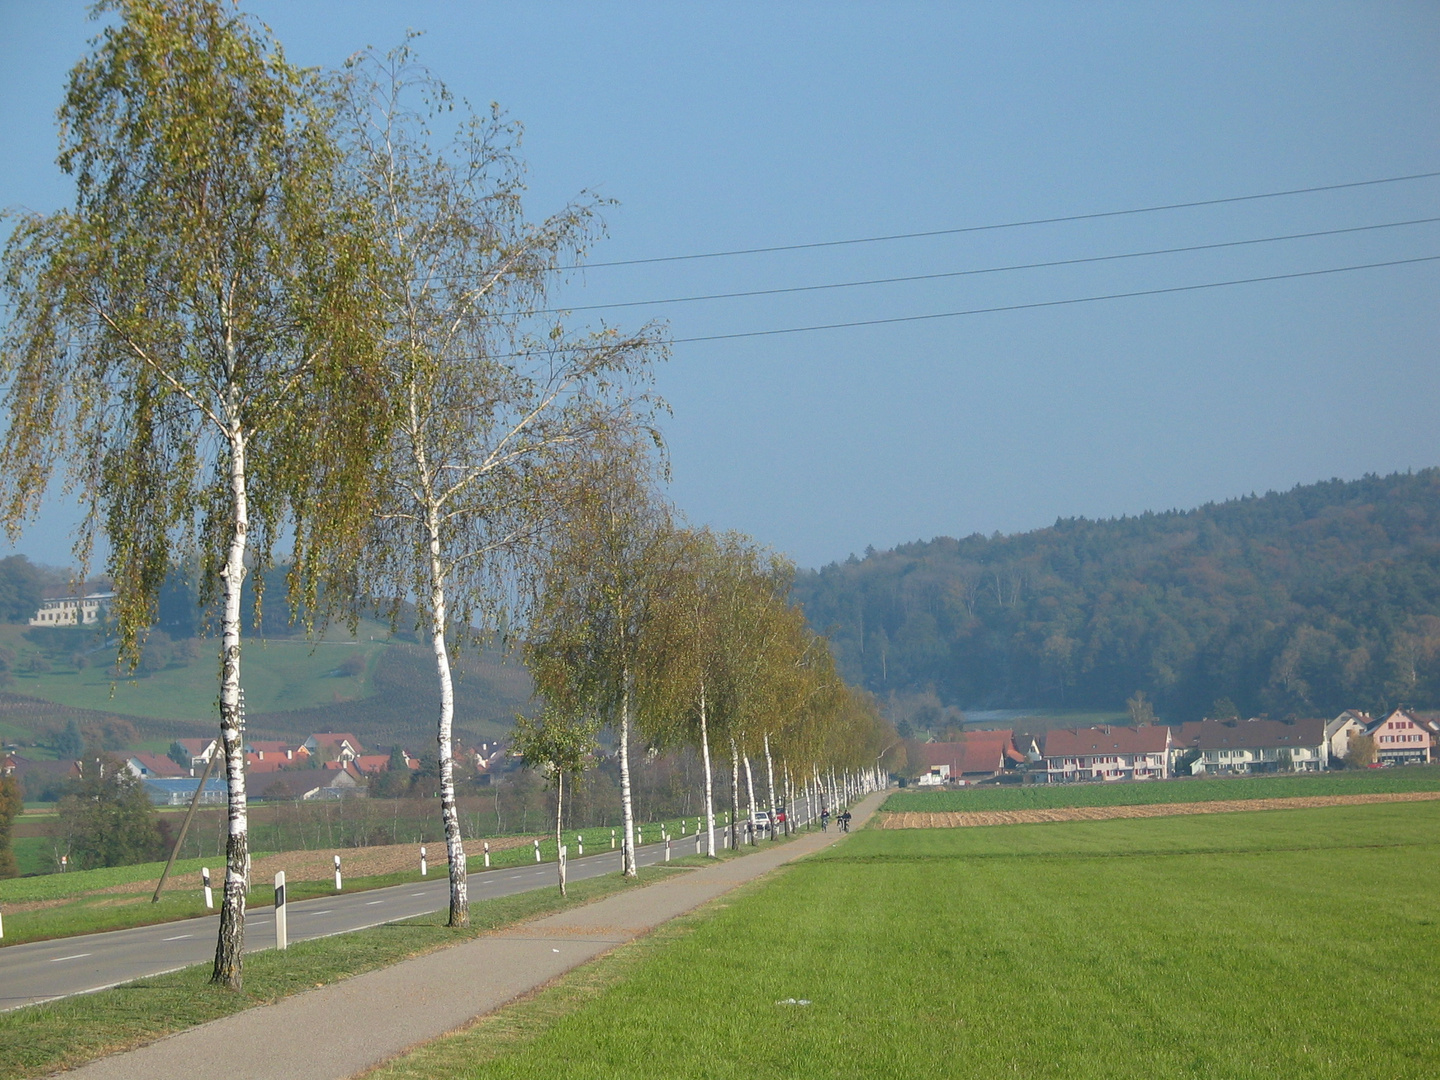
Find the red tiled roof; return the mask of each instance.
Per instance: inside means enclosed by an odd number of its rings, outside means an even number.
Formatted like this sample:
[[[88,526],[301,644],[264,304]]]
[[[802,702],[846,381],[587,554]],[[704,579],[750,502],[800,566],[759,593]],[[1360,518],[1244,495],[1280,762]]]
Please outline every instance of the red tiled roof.
[[[358,755],[354,760],[354,765],[363,773],[382,772],[388,770],[390,758],[388,754],[377,754],[375,755]]]
[[[920,751],[922,763],[926,769],[947,765],[952,776],[969,775],[991,775],[1003,770],[1006,758],[1015,761],[1024,760],[1014,749],[1012,731],[967,733],[963,741],[921,744]]]
[[[1146,727],[1110,726],[1076,729],[1053,729],[1044,735],[1043,753],[1045,757],[1088,756],[1098,754],[1139,754],[1160,753],[1166,750],[1170,729],[1164,725],[1151,725]]]

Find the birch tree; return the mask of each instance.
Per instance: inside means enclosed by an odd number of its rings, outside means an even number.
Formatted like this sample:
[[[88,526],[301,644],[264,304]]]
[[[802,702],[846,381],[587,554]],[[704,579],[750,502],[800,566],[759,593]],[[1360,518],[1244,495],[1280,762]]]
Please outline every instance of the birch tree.
[[[525,170],[519,155],[520,128],[493,108],[489,115],[473,115],[414,59],[408,44],[383,57],[366,52],[348,67],[345,98],[350,170],[361,203],[371,208],[384,259],[376,288],[395,435],[377,473],[377,514],[353,561],[359,582],[388,598],[392,616],[413,602],[419,629],[431,642],[440,694],[436,731],[441,801],[450,871],[449,926],[468,926],[466,864],[454,783],[452,655],[456,647],[477,644],[498,627],[519,627],[545,550],[546,537],[566,512],[567,498],[594,442],[608,431],[649,428],[652,405],[646,395],[651,364],[663,351],[653,326],[633,335],[570,332],[559,316],[543,310],[562,267],[575,264],[601,232],[600,201],[585,194],[544,221],[530,222],[522,204]]]
[[[562,686],[546,692],[563,694],[556,703],[569,713],[600,716],[616,733],[622,804],[622,874],[636,877],[634,817],[629,746],[636,729],[636,705],[649,694],[642,683],[654,674],[645,664],[644,640],[656,627],[664,585],[672,575],[676,552],[669,510],[654,491],[658,464],[641,443],[611,443],[582,487],[583,497],[548,556],[524,653],[533,671],[561,664],[570,674]]]
[[[556,835],[558,887],[562,896],[567,896],[565,859],[561,856],[564,804],[565,777],[570,775],[573,789],[577,784],[586,764],[595,749],[596,721],[579,718],[560,709],[549,707],[537,718],[517,717],[511,745],[520,752],[526,765],[545,771],[556,792]],[[569,681],[568,672],[558,665],[537,674],[537,683],[542,687],[550,685],[558,697],[568,696],[561,683]]]
[[[277,537],[290,528],[295,544],[290,582],[296,598],[314,600],[316,556],[324,545],[354,533],[371,456],[383,427],[362,284],[369,273],[367,245],[332,184],[337,156],[316,78],[289,65],[266,31],[217,0],[108,0],[96,6],[96,17],[115,16],[71,74],[62,109],[60,167],[75,180],[74,205],[51,216],[21,215],[4,252],[4,285],[9,315],[0,362],[8,419],[0,460],[0,507],[12,536],[35,511],[57,466],[68,463],[68,483],[87,510],[75,549],[84,567],[100,534],[108,541],[122,658],[135,662],[175,545],[198,551],[207,601],[219,595],[221,643],[218,703],[229,798],[226,874],[212,981],[240,988],[249,851],[240,715],[242,582],[270,562]]]

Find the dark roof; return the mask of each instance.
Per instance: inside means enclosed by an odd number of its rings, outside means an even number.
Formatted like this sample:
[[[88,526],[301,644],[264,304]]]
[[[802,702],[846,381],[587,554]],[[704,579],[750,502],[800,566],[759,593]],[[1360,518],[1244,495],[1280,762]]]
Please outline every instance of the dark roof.
[[[1260,719],[1236,721],[1203,721],[1196,744],[1201,750],[1224,749],[1264,749],[1309,746],[1318,746],[1325,741],[1325,721],[1320,719],[1305,719],[1288,722]]]
[[[1101,754],[1163,753],[1167,748],[1170,729],[1164,725],[1152,725],[1138,728],[1108,725],[1081,729],[1053,729],[1044,735],[1043,753],[1045,757],[1086,756]]]

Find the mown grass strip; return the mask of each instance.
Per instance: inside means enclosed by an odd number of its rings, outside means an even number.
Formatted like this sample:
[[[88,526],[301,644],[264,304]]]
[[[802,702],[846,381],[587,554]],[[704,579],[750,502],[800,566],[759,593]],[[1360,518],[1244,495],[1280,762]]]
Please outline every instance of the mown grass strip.
[[[1411,849],[1367,846],[1392,829],[1416,843],[1440,824],[1440,806],[1411,803],[1409,824],[1396,821],[1392,805],[1296,811],[1327,850],[1267,850],[1280,840],[1265,815],[1046,825],[1049,861],[963,858],[976,850],[975,830],[865,831],[824,857],[805,860],[646,941],[629,947],[453,1037],[437,1041],[369,1075],[369,1080],[408,1080],[437,1076],[547,1080],[606,1078],[902,1077],[1180,1080],[1193,1077],[1428,1078],[1440,1074],[1440,1018],[1432,1006],[1440,957],[1440,861]],[[1197,855],[1105,861],[1092,857],[1096,829],[1119,830],[1116,846],[1140,847],[1147,839],[1129,828],[1162,829]],[[853,850],[905,848],[931,858],[869,864],[848,858]]]
[[[284,953],[269,951],[246,955],[244,991],[235,993],[209,985],[209,964],[130,983],[118,988],[0,1013],[0,1080],[15,1080],[73,1067],[227,1015],[471,939],[516,922],[572,907],[624,890],[648,885],[675,871],[655,868],[641,870],[638,882],[626,882],[618,874],[572,883],[568,900],[562,900],[554,887],[470,904],[472,927],[461,931],[444,927],[445,912],[348,934],[294,944]]]
[[[1174,803],[1379,793],[1401,793],[1440,790],[1440,765],[1302,775],[1191,779],[1164,781],[993,786],[940,791],[899,791],[889,797],[882,807],[882,812],[905,812],[990,811],[1168,804]]]

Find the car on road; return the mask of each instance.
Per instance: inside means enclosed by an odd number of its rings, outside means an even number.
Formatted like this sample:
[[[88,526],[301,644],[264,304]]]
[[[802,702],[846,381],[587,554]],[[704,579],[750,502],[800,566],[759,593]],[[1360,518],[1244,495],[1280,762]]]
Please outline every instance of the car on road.
[[[771,825],[769,812],[764,810],[757,810],[752,813],[750,822],[755,831],[760,832],[767,831]]]

